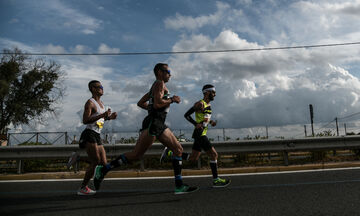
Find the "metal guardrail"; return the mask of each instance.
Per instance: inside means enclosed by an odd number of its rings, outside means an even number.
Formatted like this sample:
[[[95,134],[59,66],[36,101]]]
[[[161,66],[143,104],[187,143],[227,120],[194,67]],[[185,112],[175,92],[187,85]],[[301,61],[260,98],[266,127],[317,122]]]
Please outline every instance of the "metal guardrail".
[[[32,142],[37,143],[42,142],[40,143],[57,144],[55,143],[66,144],[71,143],[71,139],[68,132],[26,132],[24,133],[8,133],[7,142],[8,140],[7,146],[12,146],[23,143]]]
[[[340,137],[320,137],[314,138],[292,139],[262,140],[248,140],[232,141],[214,142],[212,143],[219,154],[253,153],[260,153],[283,152],[285,166],[288,165],[288,153],[299,151],[343,150],[360,149],[360,136],[342,136]],[[74,151],[78,152],[81,158],[87,157],[86,152],[83,150],[78,148],[78,145],[71,145],[53,146],[0,146],[0,160],[17,160],[18,166],[18,173],[21,173],[22,169],[22,160],[27,159],[67,159]],[[104,146],[109,157],[119,156],[122,153],[130,151],[134,148],[135,144],[116,144],[112,145],[106,144]],[[148,150],[144,156],[160,155],[164,147],[161,143],[154,143]],[[191,142],[182,143],[185,152],[191,152],[192,144]]]

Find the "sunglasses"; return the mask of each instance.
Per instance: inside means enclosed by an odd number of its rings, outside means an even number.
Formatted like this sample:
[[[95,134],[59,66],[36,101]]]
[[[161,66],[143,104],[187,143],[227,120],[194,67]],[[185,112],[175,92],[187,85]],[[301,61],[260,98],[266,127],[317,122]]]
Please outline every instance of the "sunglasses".
[[[103,86],[101,85],[99,86],[94,86],[94,88],[98,89],[102,89],[103,91]]]
[[[166,69],[160,69],[163,71],[169,73],[167,74],[171,74],[171,71]]]

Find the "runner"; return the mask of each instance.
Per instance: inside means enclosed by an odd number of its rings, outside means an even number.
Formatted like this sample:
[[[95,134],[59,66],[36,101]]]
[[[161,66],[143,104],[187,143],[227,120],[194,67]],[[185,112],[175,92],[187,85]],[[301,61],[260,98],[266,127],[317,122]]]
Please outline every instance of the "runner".
[[[89,82],[88,86],[91,93],[92,93],[92,97],[86,102],[83,115],[83,123],[86,124],[86,129],[82,132],[79,143],[79,147],[86,149],[87,154],[90,161],[90,163],[87,169],[81,186],[77,193],[79,195],[92,195],[97,192],[88,187],[88,184],[91,178],[94,174],[94,170],[97,165],[101,164],[105,165],[107,162],[106,153],[101,141],[100,134],[104,124],[104,121],[114,119],[118,116],[116,112],[111,113],[111,109],[105,110],[104,104],[100,99],[103,94],[103,87],[99,81],[95,80]]]
[[[169,81],[171,74],[167,64],[159,63],[154,67],[154,72],[156,79],[149,92],[144,95],[139,101],[137,105],[143,109],[148,110],[148,116],[143,120],[142,125],[141,133],[133,151],[122,154],[117,158],[104,166],[97,166],[95,173],[94,182],[95,187],[98,191],[100,184],[107,172],[114,168],[118,167],[131,161],[138,160],[143,156],[146,151],[154,142],[156,138],[173,152],[172,161],[175,179],[175,194],[181,194],[193,192],[199,189],[196,187],[191,187],[183,183],[181,171],[182,167],[182,154],[183,148],[171,131],[165,124],[165,120],[170,107],[173,102],[180,103],[180,97],[175,95],[171,97],[169,92],[165,84]]]
[[[208,84],[202,88],[203,95],[204,95],[203,99],[197,102],[185,113],[184,117],[191,123],[195,126],[192,138],[194,138],[194,142],[191,154],[183,153],[182,156],[183,160],[196,161],[198,160],[201,154],[202,149],[207,153],[210,158],[210,165],[213,177],[213,187],[226,187],[231,183],[230,179],[225,179],[218,177],[217,164],[218,154],[215,149],[211,144],[207,136],[208,125],[216,126],[216,121],[210,120],[212,112],[210,102],[213,101],[216,95],[215,86]],[[169,148],[165,148],[160,158],[160,163],[167,157],[171,156],[173,153]],[[195,111],[195,121],[191,116]]]

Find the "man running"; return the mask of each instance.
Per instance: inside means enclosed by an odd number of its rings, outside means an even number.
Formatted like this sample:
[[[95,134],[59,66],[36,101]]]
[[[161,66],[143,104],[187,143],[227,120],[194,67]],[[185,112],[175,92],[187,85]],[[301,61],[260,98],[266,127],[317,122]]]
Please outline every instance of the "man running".
[[[88,86],[91,93],[92,93],[92,97],[86,102],[83,115],[83,123],[86,124],[86,129],[82,132],[79,143],[79,148],[85,148],[89,159],[90,163],[87,169],[81,186],[77,193],[79,195],[92,195],[97,192],[88,187],[88,184],[92,176],[93,176],[95,167],[99,164],[105,165],[107,162],[105,150],[103,146],[101,141],[100,134],[104,124],[104,121],[114,119],[118,116],[116,112],[111,113],[111,109],[105,110],[104,104],[100,99],[103,94],[103,87],[99,81],[94,80],[89,82]]]
[[[216,95],[215,86],[208,84],[202,87],[202,91],[204,96],[203,99],[197,102],[185,113],[184,117],[191,123],[195,126],[192,138],[194,138],[194,142],[191,154],[183,153],[182,156],[183,160],[196,161],[198,160],[201,154],[202,149],[207,153],[210,158],[210,165],[213,177],[213,187],[226,187],[231,183],[230,179],[223,179],[218,177],[217,166],[217,162],[218,154],[215,149],[211,144],[207,136],[208,125],[216,126],[216,121],[210,120],[212,112],[210,102],[213,101]],[[160,162],[167,157],[172,155],[173,153],[170,149],[165,148],[160,158]],[[195,121],[191,116],[195,111]]]
[[[95,173],[94,182],[95,187],[98,191],[101,182],[108,171],[121,165],[126,164],[131,161],[138,160],[144,155],[146,151],[154,142],[156,138],[173,152],[172,161],[175,179],[175,194],[180,194],[189,193],[198,190],[198,187],[191,187],[183,183],[181,171],[182,167],[182,157],[183,148],[169,128],[165,124],[165,120],[170,107],[173,102],[180,103],[180,97],[175,95],[171,97],[169,92],[165,84],[169,81],[171,74],[167,64],[159,63],[154,67],[154,72],[156,79],[149,92],[144,95],[139,101],[137,105],[143,109],[148,110],[148,116],[146,116],[142,123],[141,133],[133,151],[122,154],[117,158],[104,166],[97,166]]]

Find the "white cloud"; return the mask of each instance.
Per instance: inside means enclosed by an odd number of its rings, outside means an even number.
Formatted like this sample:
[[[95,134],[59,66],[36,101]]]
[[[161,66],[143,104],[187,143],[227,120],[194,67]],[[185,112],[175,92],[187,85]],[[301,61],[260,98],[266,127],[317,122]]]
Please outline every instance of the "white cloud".
[[[45,52],[43,53],[52,53],[57,54],[62,53],[66,53],[65,49],[62,46],[50,44],[45,46],[41,49]]]
[[[18,48],[23,51],[28,52],[32,52],[36,51],[36,48],[33,47],[20,42],[16,41],[6,38],[4,38],[0,37],[0,47],[6,48],[7,49],[11,49]]]
[[[81,11],[71,7],[63,2],[58,0],[51,1],[39,0],[37,3],[36,11],[39,13],[35,15],[42,17],[42,22],[31,23],[43,27],[41,28],[48,29],[65,30],[68,32],[73,32],[87,34],[95,34],[101,27],[102,21],[88,15]]]
[[[177,30],[182,29],[194,30],[202,27],[208,25],[215,25],[219,23],[224,17],[225,14],[231,9],[229,5],[225,3],[220,2],[216,2],[217,10],[214,14],[198,16],[199,17],[184,16],[178,13],[173,17],[166,18],[164,22],[166,27],[166,28],[173,29]],[[239,11],[234,11],[237,12]]]
[[[327,49],[287,50],[252,52],[242,52],[207,54],[195,54],[184,56],[175,56],[171,58],[170,66],[175,67],[177,78],[194,84],[200,88],[204,83],[214,83],[217,87],[217,96],[213,104],[217,114],[223,116],[221,122],[223,127],[245,127],[269,124],[277,125],[306,122],[308,114],[308,104],[313,103],[317,112],[316,121],[326,121],[340,114],[355,112],[360,109],[360,105],[356,96],[360,94],[360,81],[343,68],[331,63],[340,64],[351,60],[352,54],[357,52],[355,47],[343,51],[333,52],[338,49],[333,47],[332,52]],[[184,38],[173,46],[179,51],[183,45],[185,50],[191,44],[198,45],[199,38],[204,38],[200,44],[202,50],[220,50],[227,49],[262,48],[259,44],[249,42],[230,30],[225,30],[212,40],[204,35],[193,35],[188,38]],[[188,94],[190,104],[199,98],[193,97]],[[271,41],[269,46],[275,47],[279,42]],[[176,122],[182,122],[178,118]]]
[[[251,5],[252,4],[252,0],[237,0],[237,2],[236,0],[237,4],[246,5]]]
[[[99,45],[98,52],[101,53],[119,53],[120,51],[120,49],[118,48],[111,48],[105,44],[103,43]]]
[[[277,133],[286,130],[288,134],[297,129],[287,124],[308,124],[308,104],[314,104],[315,122],[327,122],[338,116],[343,116],[357,112],[360,108],[359,98],[360,94],[360,81],[348,71],[352,64],[358,65],[360,58],[359,46],[343,46],[330,48],[263,51],[173,55],[167,59],[172,71],[172,79],[167,85],[171,92],[182,97],[182,103],[172,105],[167,123],[173,128],[191,127],[182,116],[195,101],[202,99],[201,86],[207,83],[215,83],[217,90],[217,95],[213,104],[214,118],[219,120],[218,127],[233,128],[253,127],[259,125],[287,125],[286,128],[278,128]],[[317,44],[357,41],[360,37],[359,17],[357,13],[360,1],[299,1],[288,5],[269,0],[255,7],[255,2],[248,0],[239,0],[237,5],[246,5],[242,10],[225,3],[217,3],[217,9],[214,13],[191,16],[178,15],[165,19],[165,27],[176,30],[190,30],[190,34],[182,32],[180,39],[172,45],[172,51],[241,49]],[[63,113],[54,128],[76,128],[81,125],[79,114],[85,102],[90,96],[86,83],[91,79],[98,79],[102,81],[105,88],[104,102],[120,114],[118,119],[108,124],[115,130],[134,130],[141,127],[141,121],[147,113],[136,106],[136,102],[149,88],[154,77],[151,71],[146,69],[144,73],[127,75],[118,68],[111,67],[104,58],[89,57],[85,58],[60,58],[68,77],[66,82],[69,94],[63,104]],[[74,28],[78,32],[96,33],[100,28],[101,21],[82,14],[89,22],[64,19],[66,13],[80,12],[72,9],[56,17],[63,23],[68,23],[64,28]],[[72,53],[80,53],[94,51],[86,45],[74,45],[67,52]],[[119,52],[119,48],[114,48],[103,43],[98,46],[97,51],[102,53]],[[64,47],[51,44],[40,48],[60,52]],[[14,41],[5,41],[0,39],[0,44],[20,44]],[[211,35],[200,31],[207,27],[212,28]],[[132,35],[123,37],[124,40],[132,39]],[[28,50],[35,49],[22,44]],[[251,129],[252,133],[257,133],[258,129]],[[300,133],[304,130],[300,126]]]
[[[87,46],[78,44],[79,45],[74,46],[76,47],[71,47],[70,50],[72,53],[79,54],[83,53],[90,52],[91,49],[88,47]]]

